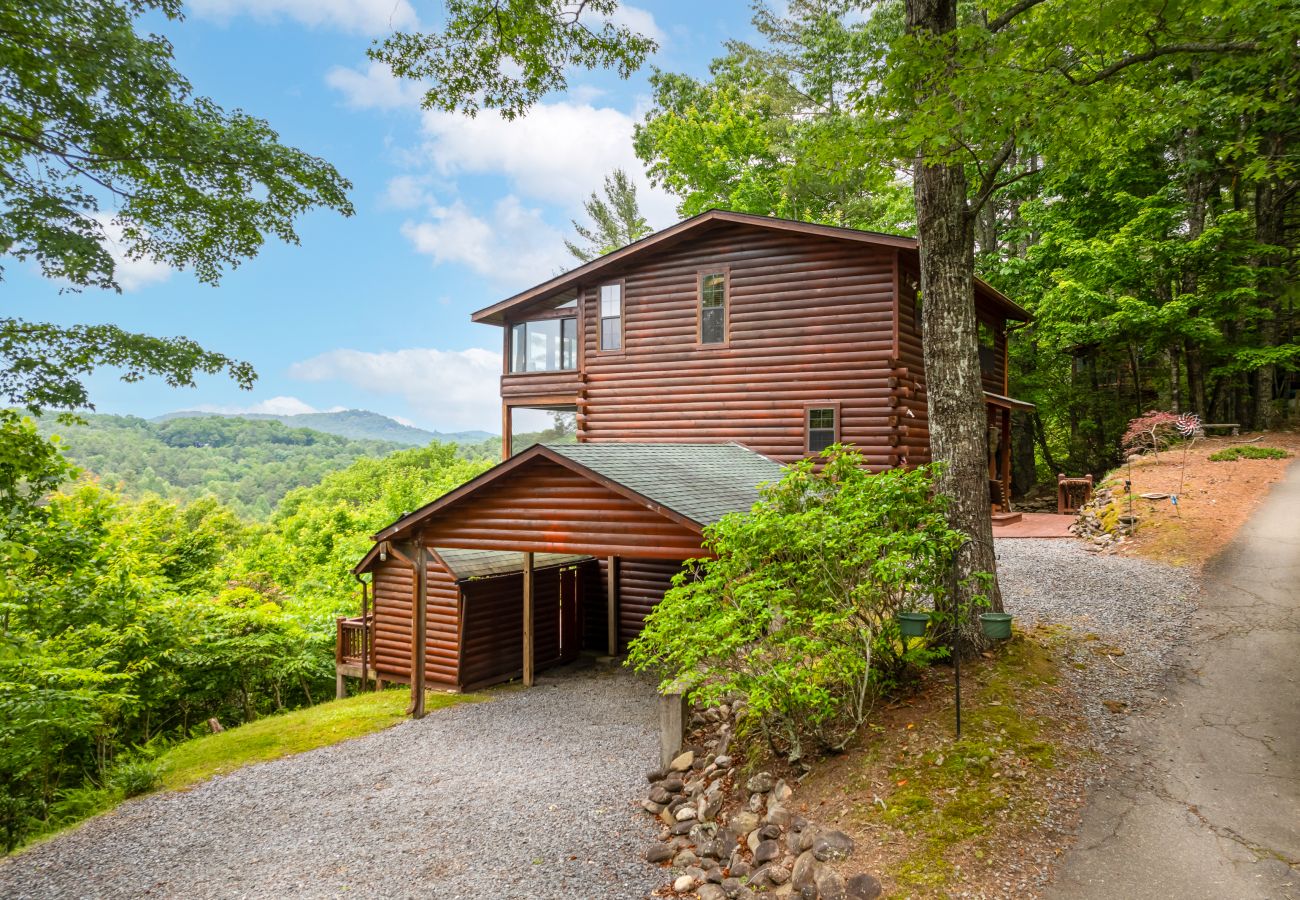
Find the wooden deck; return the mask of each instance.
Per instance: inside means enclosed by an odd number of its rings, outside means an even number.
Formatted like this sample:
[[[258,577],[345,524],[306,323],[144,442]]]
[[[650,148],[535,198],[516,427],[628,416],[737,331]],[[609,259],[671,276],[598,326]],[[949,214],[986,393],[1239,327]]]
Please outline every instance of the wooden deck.
[[[1069,530],[1070,525],[1075,521],[1076,516],[1047,513],[1024,512],[1019,521],[1001,525],[995,524],[993,534],[995,538],[1066,538],[1073,537]]]

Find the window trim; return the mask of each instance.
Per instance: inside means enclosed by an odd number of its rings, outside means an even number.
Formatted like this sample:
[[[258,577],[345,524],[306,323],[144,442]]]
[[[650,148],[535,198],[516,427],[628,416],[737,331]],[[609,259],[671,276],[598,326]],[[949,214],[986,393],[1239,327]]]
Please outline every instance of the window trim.
[[[625,277],[598,282],[594,287],[594,291],[595,349],[598,354],[607,355],[616,355],[625,353],[627,344],[627,328],[628,300],[626,282]],[[616,348],[605,348],[602,343],[603,321],[601,292],[604,287],[618,285],[620,290],[620,346]]]
[[[803,411],[804,440],[803,449],[803,455],[807,457],[815,457],[820,455],[821,451],[811,450],[811,439],[812,435],[811,416],[811,411],[828,409],[833,411],[834,417],[833,439],[830,444],[837,444],[842,442],[842,401],[831,401],[809,402],[804,404]]]
[[[707,349],[728,348],[730,343],[732,299],[730,281],[731,269],[730,264],[700,268],[696,274],[696,323],[695,346],[699,349]],[[722,274],[723,278],[724,301],[723,306],[723,340],[716,342],[704,342],[703,337],[703,294],[704,278],[708,275]]]

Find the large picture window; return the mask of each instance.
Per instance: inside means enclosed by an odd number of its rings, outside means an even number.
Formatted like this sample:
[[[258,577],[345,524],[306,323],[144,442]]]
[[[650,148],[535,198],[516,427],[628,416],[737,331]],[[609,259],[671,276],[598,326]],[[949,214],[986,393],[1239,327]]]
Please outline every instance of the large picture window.
[[[721,344],[726,342],[727,312],[727,277],[725,272],[704,273],[699,280],[700,304],[699,336],[701,344]]]
[[[622,326],[623,308],[622,284],[610,284],[600,287],[599,305],[600,350],[621,350],[623,334]]]
[[[522,322],[513,326],[511,337],[511,372],[516,373],[572,370],[577,368],[577,331],[576,318],[565,317]]]

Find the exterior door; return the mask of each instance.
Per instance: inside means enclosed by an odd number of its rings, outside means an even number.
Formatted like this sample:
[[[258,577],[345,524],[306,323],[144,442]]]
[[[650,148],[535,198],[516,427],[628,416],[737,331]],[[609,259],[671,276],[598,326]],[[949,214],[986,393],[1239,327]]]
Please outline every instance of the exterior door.
[[[570,566],[562,569],[560,573],[559,601],[560,662],[569,662],[577,658],[582,644],[581,625],[582,580],[579,576],[579,568]]]

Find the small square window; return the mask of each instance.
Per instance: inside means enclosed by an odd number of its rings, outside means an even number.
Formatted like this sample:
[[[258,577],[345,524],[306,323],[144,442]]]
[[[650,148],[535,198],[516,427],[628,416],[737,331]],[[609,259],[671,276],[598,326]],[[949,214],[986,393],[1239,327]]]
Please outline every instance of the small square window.
[[[837,442],[836,408],[814,408],[808,410],[807,427],[807,448],[809,452],[819,453]]]

